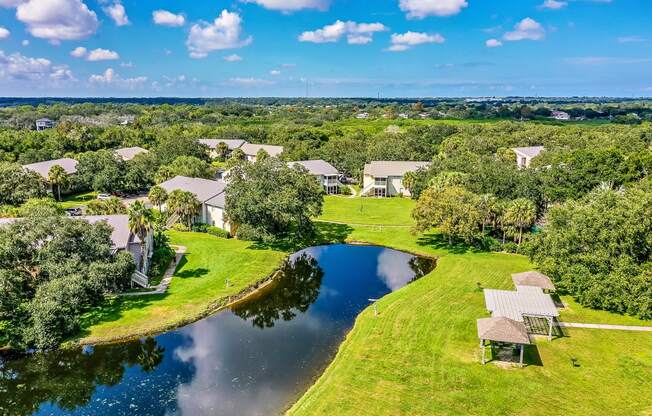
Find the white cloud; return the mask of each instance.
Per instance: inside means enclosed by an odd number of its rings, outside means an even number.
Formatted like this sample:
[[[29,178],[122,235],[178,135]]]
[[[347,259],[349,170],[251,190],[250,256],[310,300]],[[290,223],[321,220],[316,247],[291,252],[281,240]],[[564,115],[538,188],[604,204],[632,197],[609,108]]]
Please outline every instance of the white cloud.
[[[153,20],[154,24],[166,26],[175,27],[183,26],[185,23],[185,17],[181,14],[175,14],[166,10],[157,10],[152,13]]]
[[[250,77],[237,77],[229,79],[227,85],[232,85],[246,87],[252,87],[270,85],[274,84],[274,82],[269,80],[261,79]]]
[[[223,10],[219,16],[211,24],[203,22],[195,24],[191,27],[186,43],[189,53],[192,58],[205,58],[210,51],[238,48],[249,45],[254,39],[250,36],[241,40],[242,32],[242,19],[238,13]]]
[[[504,34],[503,39],[509,41],[532,40],[542,40],[545,36],[545,30],[541,24],[531,18],[525,18],[515,25],[514,30]]]
[[[72,50],[70,53],[71,56],[77,58],[81,58],[87,55],[87,49],[84,47],[79,46]]]
[[[561,9],[567,6],[569,4],[565,1],[553,0],[546,0],[538,7],[542,9],[557,10]]]
[[[622,36],[617,38],[618,43],[629,43],[646,42],[647,40],[646,38],[639,36],[633,35],[635,36]]]
[[[374,33],[389,30],[386,26],[380,23],[357,23],[353,21],[342,21],[338,20],[334,23],[323,27],[314,31],[307,31],[302,33],[298,38],[301,42],[324,43],[330,43],[339,41],[342,37],[346,35],[348,44],[366,44],[372,41]]]
[[[55,43],[65,40],[83,39],[95,33],[99,24],[96,14],[92,11],[80,0],[28,0],[17,5],[16,18],[27,25],[27,29],[32,36],[47,39]]]
[[[391,34],[391,45],[386,49],[387,51],[398,52],[410,49],[414,46],[427,43],[445,43],[445,38],[439,34],[432,34],[408,31],[408,32],[401,34]]]
[[[232,55],[225,56],[223,59],[228,62],[235,62],[242,61],[243,58],[240,56],[236,54],[230,54]]]
[[[42,79],[51,73],[51,61],[44,58],[33,58],[25,56],[17,52],[9,55],[0,50],[0,78],[14,80],[37,80]]]
[[[121,78],[112,68],[108,68],[101,74],[94,74],[89,77],[89,83],[101,86],[113,86],[119,88],[132,90],[143,86],[147,81],[147,77]]]
[[[491,38],[493,39],[490,39],[485,42],[485,44],[486,46],[490,48],[498,47],[502,46],[502,42],[500,40]]]
[[[244,3],[254,3],[271,10],[279,10],[287,13],[303,9],[316,9],[322,11],[327,10],[330,4],[329,0],[240,0]]]
[[[4,27],[0,26],[0,40],[1,40],[9,38],[10,34],[10,31]]]
[[[131,68],[135,65],[130,61],[128,62],[121,62],[120,65],[121,67],[126,68]]]
[[[421,19],[431,16],[450,16],[460,13],[462,9],[468,7],[468,2],[465,0],[400,0],[399,6],[402,11],[406,12],[408,18]]]
[[[23,0],[0,0],[0,7],[5,8],[13,8],[18,6]]]
[[[67,65],[61,65],[59,66],[54,66],[49,76],[51,80],[58,81],[76,81],[76,79],[71,71]]]
[[[90,61],[114,60],[119,59],[119,55],[117,52],[106,49],[101,48],[97,48],[89,52],[86,60]]]
[[[129,25],[130,23],[124,7],[121,3],[117,2],[113,4],[103,8],[104,12],[113,19],[114,23],[118,26],[122,26]]]
[[[23,41],[22,39],[21,45],[25,47],[29,45],[30,44],[29,40],[25,39]]]
[[[279,70],[271,70],[270,73],[270,75],[274,76],[278,76],[281,75],[281,71]]]

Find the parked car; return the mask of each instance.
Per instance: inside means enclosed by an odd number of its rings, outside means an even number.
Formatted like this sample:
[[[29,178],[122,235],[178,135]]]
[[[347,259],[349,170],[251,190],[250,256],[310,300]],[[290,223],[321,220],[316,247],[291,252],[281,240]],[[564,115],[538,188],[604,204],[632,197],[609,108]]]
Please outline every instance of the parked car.
[[[98,194],[97,197],[98,200],[107,200],[111,198],[111,195],[107,194],[100,193],[102,194]]]
[[[65,209],[66,215],[71,216],[81,216],[83,213],[81,208],[77,207],[78,208],[69,208]]]

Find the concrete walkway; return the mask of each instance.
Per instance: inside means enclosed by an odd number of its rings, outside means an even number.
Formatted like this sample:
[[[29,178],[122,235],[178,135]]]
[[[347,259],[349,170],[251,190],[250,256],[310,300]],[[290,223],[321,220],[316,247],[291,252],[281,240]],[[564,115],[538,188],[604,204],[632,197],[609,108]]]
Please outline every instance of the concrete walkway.
[[[563,327],[580,328],[598,329],[615,330],[638,331],[652,332],[652,326],[634,326],[620,325],[600,324],[578,323],[558,322],[557,326]]]
[[[150,287],[151,290],[145,291],[123,293],[119,296],[131,296],[152,295],[163,294],[167,289],[176,270],[178,264],[186,251],[186,246],[179,246],[171,245],[175,250],[175,260],[168,267],[161,281],[158,285]]]

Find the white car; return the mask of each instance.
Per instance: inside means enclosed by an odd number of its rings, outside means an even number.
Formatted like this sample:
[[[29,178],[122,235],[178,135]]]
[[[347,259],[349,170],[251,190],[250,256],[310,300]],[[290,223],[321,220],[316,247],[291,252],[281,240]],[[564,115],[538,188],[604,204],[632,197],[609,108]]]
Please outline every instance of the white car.
[[[98,200],[107,200],[111,198],[111,195],[107,194],[98,194],[97,197]]]

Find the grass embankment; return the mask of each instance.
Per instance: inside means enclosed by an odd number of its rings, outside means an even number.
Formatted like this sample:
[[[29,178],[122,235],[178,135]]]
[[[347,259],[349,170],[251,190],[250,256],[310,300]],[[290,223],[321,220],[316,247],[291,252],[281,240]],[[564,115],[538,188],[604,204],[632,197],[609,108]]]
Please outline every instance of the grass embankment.
[[[221,239],[207,234],[170,232],[171,243],[186,246],[187,250],[166,293],[161,295],[115,298],[107,304],[90,312],[84,316],[84,329],[79,341],[83,343],[91,343],[104,342],[157,332],[195,320],[219,306],[229,297],[237,294],[269,275],[279,266],[286,253],[263,248],[257,249],[249,242]],[[225,286],[227,277],[229,281],[229,287]]]
[[[531,269],[531,265],[525,257],[506,254],[472,252],[461,246],[449,247],[436,235],[415,238],[407,229],[352,226],[347,239],[371,242],[414,252],[440,256],[437,268],[429,275],[398,291],[388,295],[378,302],[379,317],[375,317],[370,307],[361,314],[333,362],[315,384],[289,411],[289,415],[435,415],[503,415],[508,414],[531,415],[567,414],[577,415],[628,414],[652,414],[652,333],[582,329],[565,329],[565,337],[549,341],[544,337],[537,337],[536,346],[526,349],[526,368],[502,368],[493,364],[482,366],[479,362],[480,351],[476,331],[476,318],[488,316],[480,287],[513,289],[510,273]],[[562,313],[561,320],[571,321],[645,325],[650,323],[601,311],[589,310],[564,297],[570,304],[569,310]]]

